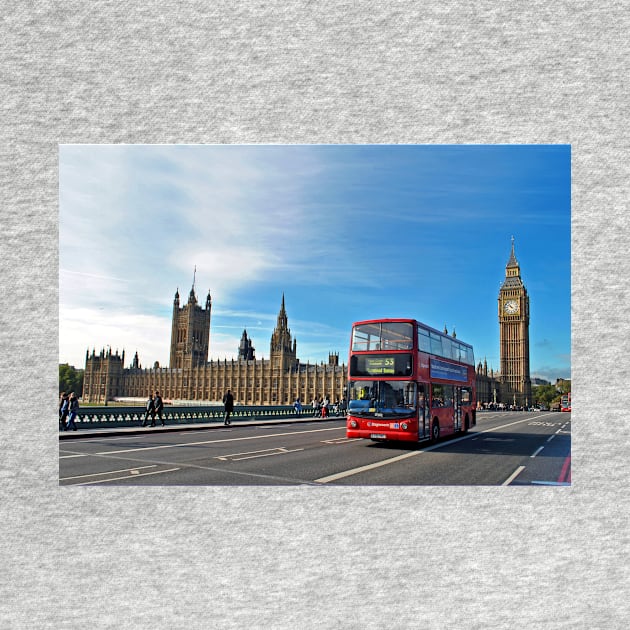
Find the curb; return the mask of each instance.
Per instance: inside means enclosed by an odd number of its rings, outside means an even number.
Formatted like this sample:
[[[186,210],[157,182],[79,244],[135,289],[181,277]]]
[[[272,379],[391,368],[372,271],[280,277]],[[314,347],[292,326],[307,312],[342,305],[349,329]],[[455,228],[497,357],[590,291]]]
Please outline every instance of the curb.
[[[168,424],[164,426],[146,427],[126,427],[87,429],[80,428],[76,431],[59,431],[59,441],[92,437],[107,437],[124,435],[128,436],[181,431],[226,429],[224,423],[220,421],[215,423],[175,424]],[[255,426],[294,423],[319,422],[327,422],[335,420],[345,420],[345,416],[330,416],[324,419],[312,417],[296,418],[298,417],[274,420],[257,420],[233,421],[230,427],[243,426]]]

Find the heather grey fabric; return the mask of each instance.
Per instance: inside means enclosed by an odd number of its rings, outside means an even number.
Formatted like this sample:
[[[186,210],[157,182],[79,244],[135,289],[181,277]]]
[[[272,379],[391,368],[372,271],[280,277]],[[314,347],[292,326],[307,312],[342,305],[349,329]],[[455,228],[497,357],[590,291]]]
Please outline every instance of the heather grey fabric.
[[[629,15],[627,2],[444,3],[440,2],[110,2],[5,2],[0,30],[2,134],[1,183],[3,301],[0,362],[2,423],[0,550],[0,615],[6,628],[546,628],[623,628],[628,623],[628,421],[626,417],[628,263],[627,259]],[[490,488],[151,488],[59,487],[57,442],[58,264],[57,156],[59,143],[571,143],[573,167],[573,322],[573,487]]]

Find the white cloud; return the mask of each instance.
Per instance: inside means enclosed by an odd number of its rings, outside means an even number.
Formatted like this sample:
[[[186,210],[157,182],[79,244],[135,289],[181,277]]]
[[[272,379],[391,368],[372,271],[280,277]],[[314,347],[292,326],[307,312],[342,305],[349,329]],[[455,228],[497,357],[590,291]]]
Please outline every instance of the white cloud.
[[[138,350],[142,364],[147,367],[157,360],[162,365],[168,365],[171,321],[150,315],[134,314],[106,309],[80,308],[76,307],[60,309],[60,361],[69,363],[78,368],[84,367],[86,351],[96,350],[97,354],[104,348],[111,347],[112,351],[126,352],[125,363],[130,363],[135,352]]]
[[[199,271],[198,280],[226,300],[235,292],[280,270],[310,268],[316,252],[299,246],[300,235],[306,235],[315,219],[307,208],[305,188],[314,185],[310,180],[318,171],[314,160],[304,151],[295,153],[289,158],[276,151],[263,156],[249,147],[84,147],[65,146],[60,153],[60,231],[61,303],[106,302],[132,309],[141,302],[151,309],[158,304],[165,305],[175,286],[183,290],[182,277],[191,278],[194,265]],[[70,274],[79,272],[93,277],[94,282],[84,282],[75,277],[73,287],[80,283],[80,293],[65,289]]]

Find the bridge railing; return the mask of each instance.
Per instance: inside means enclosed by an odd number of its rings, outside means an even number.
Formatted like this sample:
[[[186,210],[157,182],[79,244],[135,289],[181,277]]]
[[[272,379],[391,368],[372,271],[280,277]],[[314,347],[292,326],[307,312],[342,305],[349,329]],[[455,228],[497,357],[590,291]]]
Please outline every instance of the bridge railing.
[[[94,428],[136,426],[144,421],[146,411],[144,407],[134,406],[106,407],[86,407],[80,407],[75,424],[80,428]],[[182,424],[223,422],[224,411],[222,406],[176,406],[166,405],[163,411],[163,417],[166,424]],[[297,414],[293,406],[281,405],[283,406],[236,406],[231,415],[231,420],[235,422],[250,420],[294,418],[313,416],[313,411],[311,407],[303,407],[301,414]]]

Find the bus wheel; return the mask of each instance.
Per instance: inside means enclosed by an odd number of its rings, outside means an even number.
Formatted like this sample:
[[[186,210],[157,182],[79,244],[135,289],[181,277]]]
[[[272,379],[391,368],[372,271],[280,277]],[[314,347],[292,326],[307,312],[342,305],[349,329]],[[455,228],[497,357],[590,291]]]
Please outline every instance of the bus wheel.
[[[440,435],[440,431],[439,422],[436,417],[433,422],[432,427],[431,437],[433,441],[437,441],[439,439]]]

